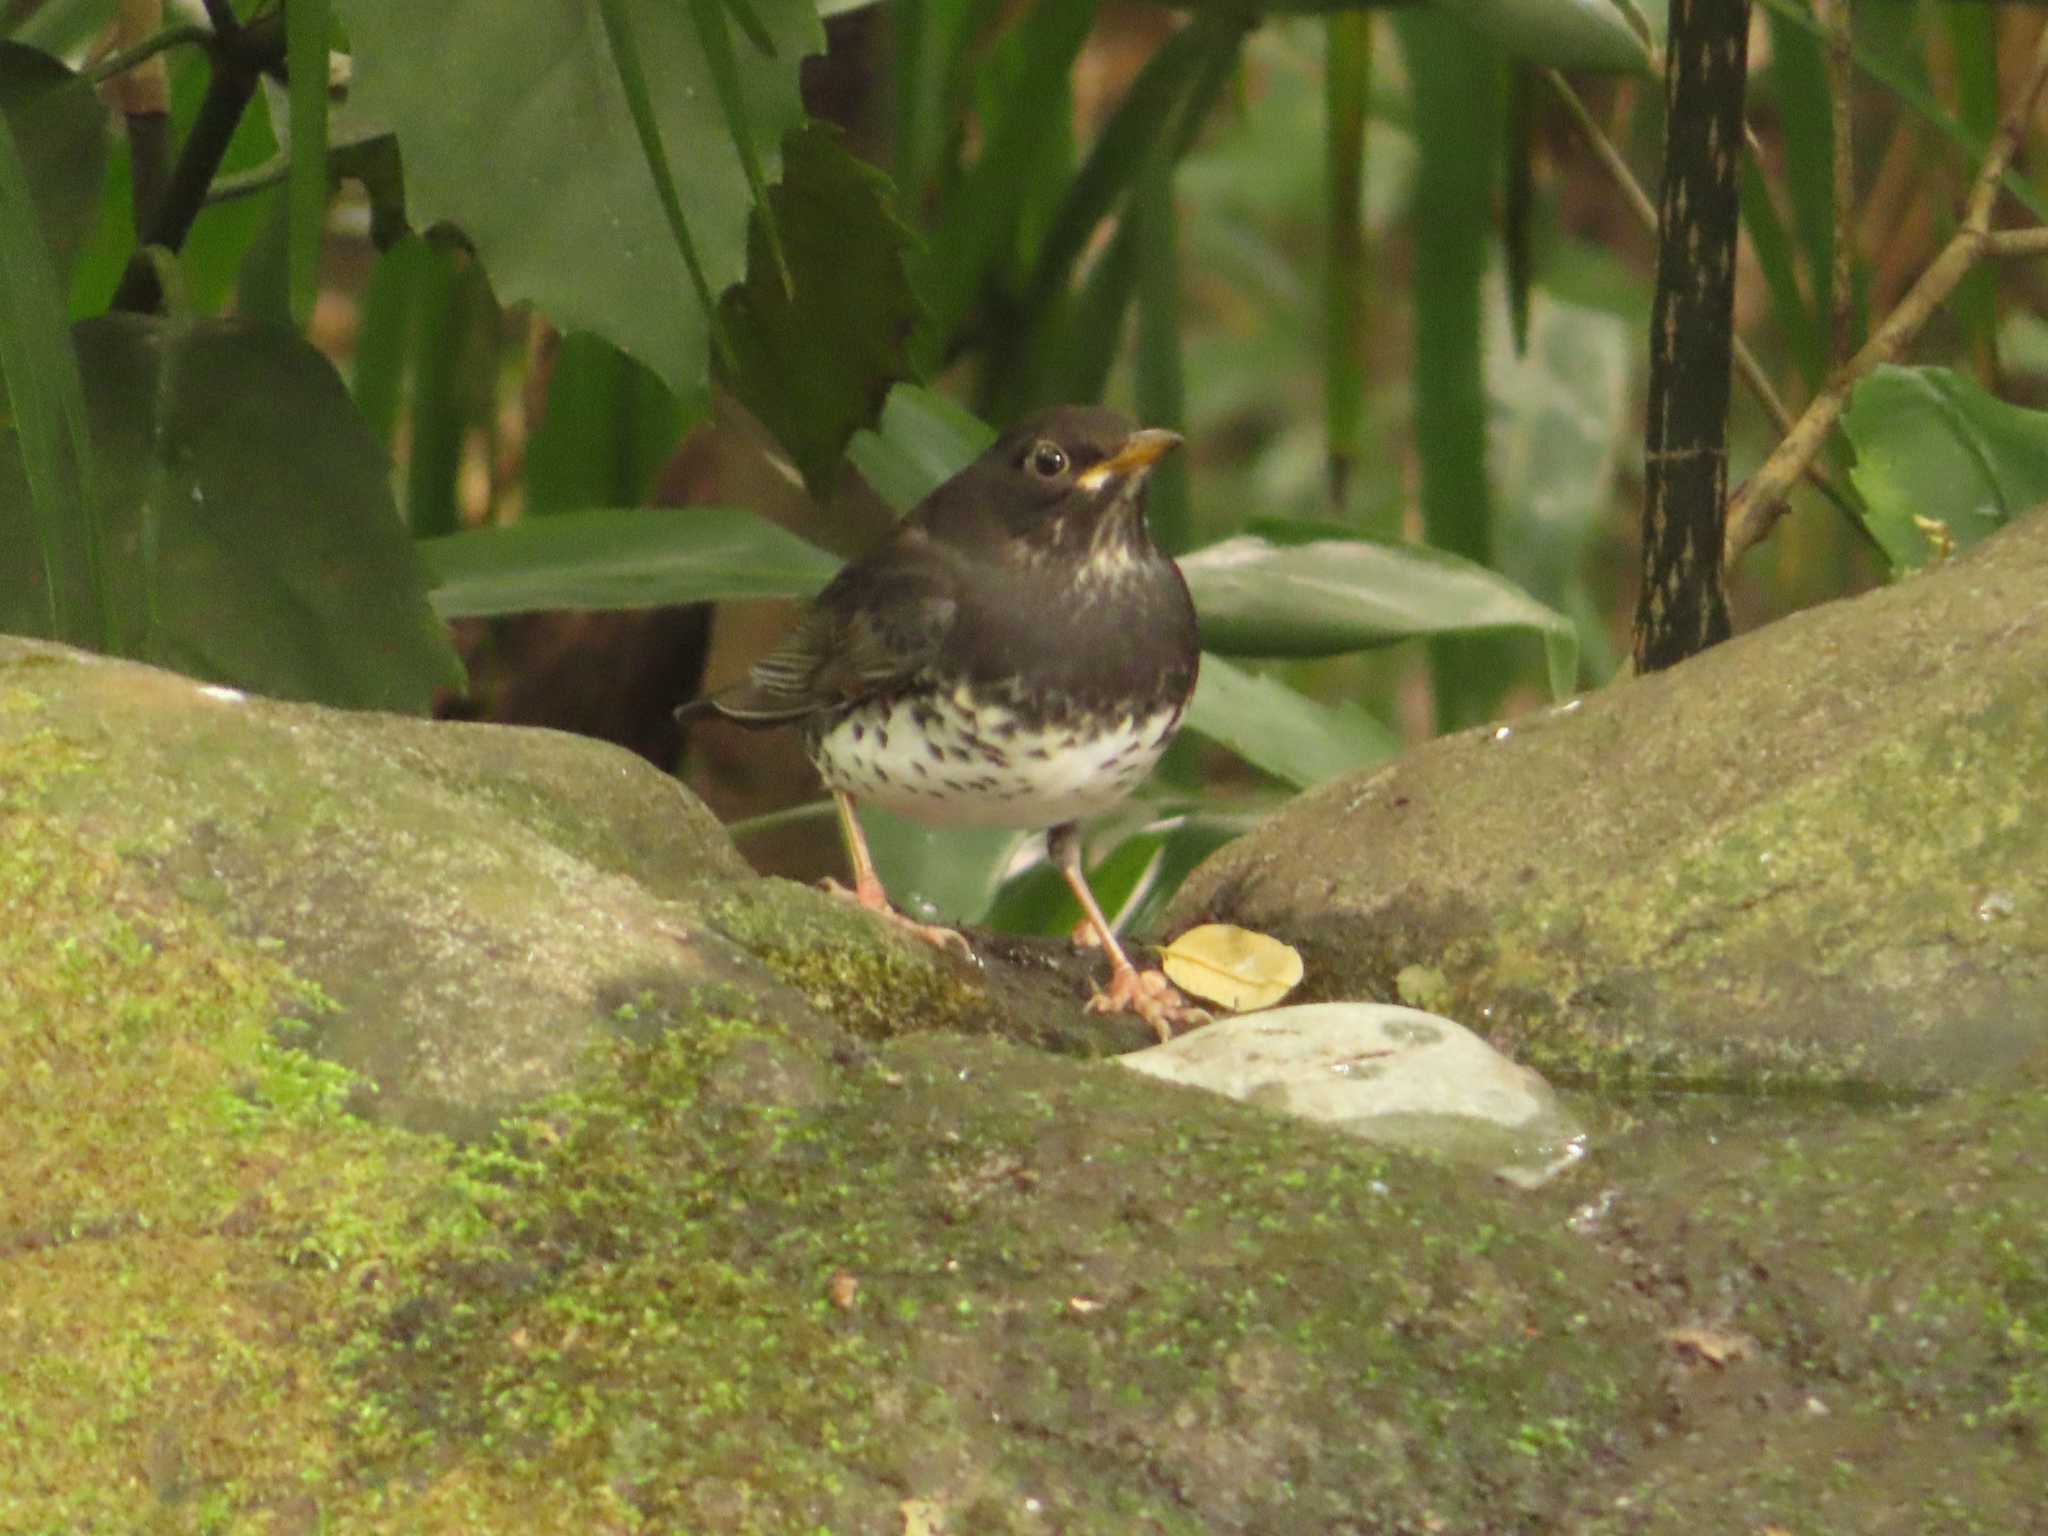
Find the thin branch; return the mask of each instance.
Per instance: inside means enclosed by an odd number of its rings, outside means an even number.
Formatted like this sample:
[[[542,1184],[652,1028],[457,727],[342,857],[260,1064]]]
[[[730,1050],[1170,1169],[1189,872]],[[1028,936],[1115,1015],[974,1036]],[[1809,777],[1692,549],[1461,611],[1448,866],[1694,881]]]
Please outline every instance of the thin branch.
[[[1730,498],[1723,568],[1729,568],[1765,537],[1781,514],[1790,489],[1812,463],[1836,425],[1857,382],[1877,366],[1899,356],[1975,264],[1991,249],[1990,223],[2004,177],[2020,144],[2036,98],[2048,79],[2048,27],[2040,33],[2028,79],[2006,113],[1973,182],[1960,228],[1854,357],[1840,367],[1756,473]]]
[[[1990,232],[1985,237],[1983,253],[1986,259],[2014,259],[2048,255],[2048,226],[2037,226],[2028,228]]]

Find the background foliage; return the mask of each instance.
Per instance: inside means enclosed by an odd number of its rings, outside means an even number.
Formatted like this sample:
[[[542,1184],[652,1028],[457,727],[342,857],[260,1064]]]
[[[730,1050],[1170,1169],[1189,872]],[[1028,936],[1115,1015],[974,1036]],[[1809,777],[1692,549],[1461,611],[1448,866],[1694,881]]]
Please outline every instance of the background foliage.
[[[215,1],[200,12],[88,0],[14,0],[0,21],[0,361],[8,402],[0,453],[0,623],[288,696],[415,711],[503,685],[504,635],[465,631],[461,658],[444,621],[796,595],[978,449],[996,423],[1053,400],[1104,398],[1192,440],[1155,486],[1154,528],[1186,564],[1209,652],[1187,743],[1102,845],[1105,899],[1142,915],[1199,857],[1277,797],[1385,757],[1430,731],[1495,719],[1612,675],[1631,594],[1651,240],[1602,154],[1654,188],[1661,143],[1660,10],[1618,0],[1466,0],[1374,10],[1205,3],[1177,10],[1085,0],[835,0]],[[1894,305],[1943,240],[2042,23],[2024,8],[1869,1],[1766,0],[1755,20],[1737,321],[1769,382],[1798,405]],[[1745,623],[1940,559],[2048,494],[2048,437],[2033,409],[2048,362],[2037,271],[2014,260],[1976,268],[1899,364],[1868,376],[1777,536],[1737,570],[1733,603]],[[1072,920],[1056,882],[1015,865],[1015,838],[876,827],[891,888],[939,911],[1050,929]],[[1780,428],[1738,393],[1732,481],[1770,450]],[[2043,211],[2024,171],[2006,176],[2007,207]]]

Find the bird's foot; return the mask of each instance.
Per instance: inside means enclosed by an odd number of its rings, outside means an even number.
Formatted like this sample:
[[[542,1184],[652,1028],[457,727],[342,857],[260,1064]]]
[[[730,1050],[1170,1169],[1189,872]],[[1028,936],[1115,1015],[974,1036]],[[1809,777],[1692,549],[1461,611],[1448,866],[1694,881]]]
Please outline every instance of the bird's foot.
[[[1152,1026],[1162,1044],[1172,1040],[1177,1028],[1191,1028],[1211,1021],[1212,1015],[1188,1002],[1159,969],[1141,971],[1127,964],[1114,969],[1107,987],[1093,994],[1087,1006],[1090,1012],[1132,1012]]]
[[[941,925],[924,924],[896,910],[887,900],[878,885],[872,890],[857,887],[850,888],[831,878],[819,881],[820,889],[884,918],[901,930],[916,938],[940,948],[951,949],[970,962],[979,963],[967,939],[958,930]]]

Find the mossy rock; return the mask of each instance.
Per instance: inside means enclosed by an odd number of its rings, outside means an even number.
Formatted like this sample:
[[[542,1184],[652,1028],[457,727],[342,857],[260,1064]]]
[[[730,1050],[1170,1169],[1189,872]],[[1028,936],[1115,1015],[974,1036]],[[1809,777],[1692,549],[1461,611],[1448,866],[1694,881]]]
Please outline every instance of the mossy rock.
[[[1175,898],[1168,931],[1207,921],[1233,921],[1295,942],[1308,958],[1306,999],[1371,997],[1443,1011],[1559,1082],[1896,1092],[1993,1079],[2048,1041],[2048,628],[2048,516],[2033,515],[1948,564],[1897,586],[1795,615],[1687,661],[1508,727],[1448,737],[1306,796],[1207,862]]]

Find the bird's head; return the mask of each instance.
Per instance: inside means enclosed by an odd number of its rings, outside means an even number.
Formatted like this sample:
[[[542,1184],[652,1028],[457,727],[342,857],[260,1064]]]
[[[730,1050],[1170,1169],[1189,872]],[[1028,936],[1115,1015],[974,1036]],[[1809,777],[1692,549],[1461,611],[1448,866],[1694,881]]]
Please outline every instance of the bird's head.
[[[1183,440],[1176,432],[1140,428],[1116,412],[1096,407],[1059,407],[1028,418],[1003,435],[971,470],[983,509],[1000,523],[1002,532],[1025,553],[1082,552],[1089,560],[1112,564],[1145,546],[1143,489],[1154,464]]]

